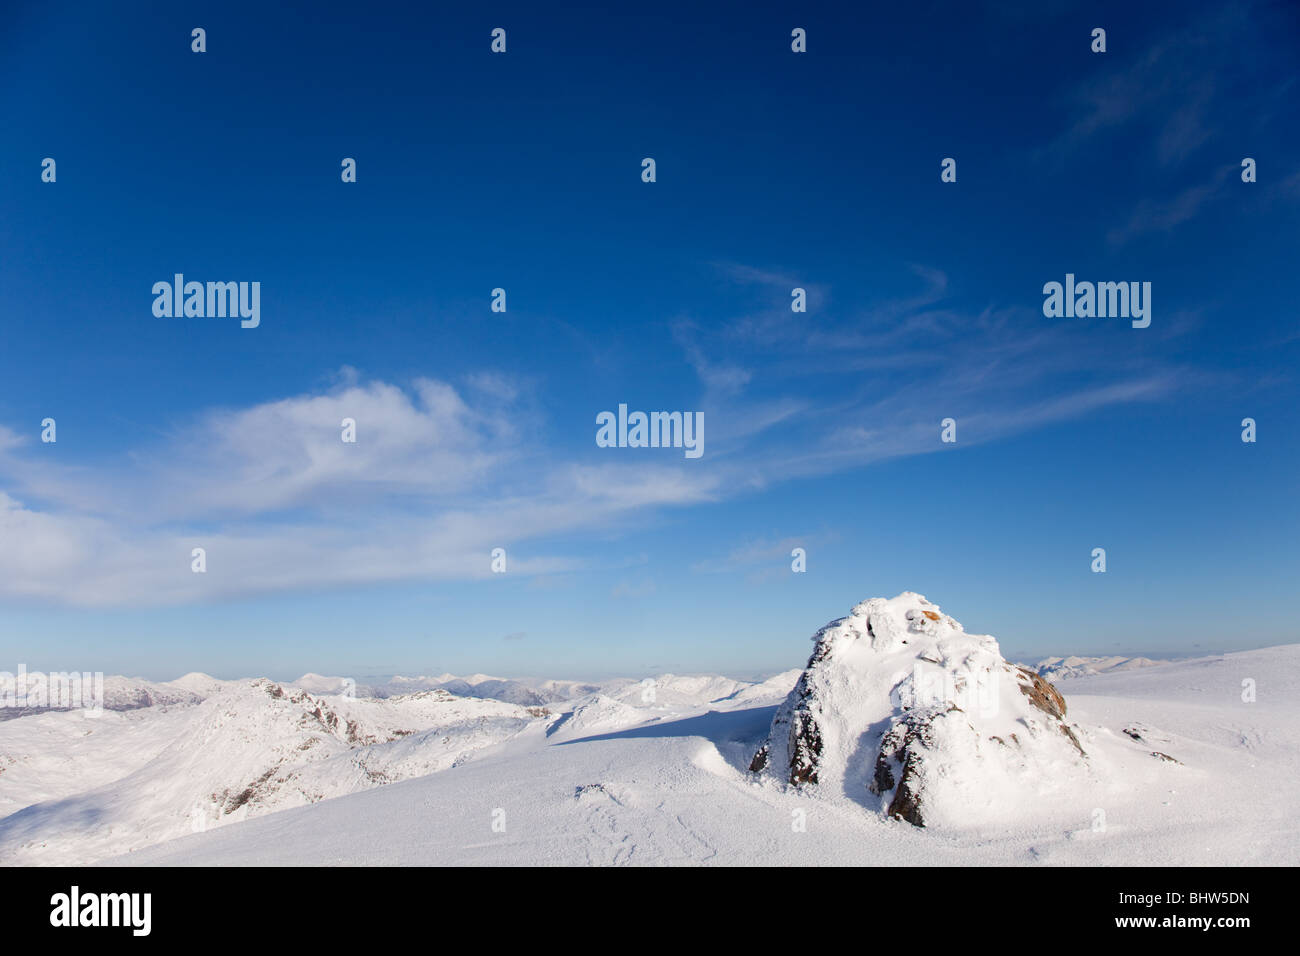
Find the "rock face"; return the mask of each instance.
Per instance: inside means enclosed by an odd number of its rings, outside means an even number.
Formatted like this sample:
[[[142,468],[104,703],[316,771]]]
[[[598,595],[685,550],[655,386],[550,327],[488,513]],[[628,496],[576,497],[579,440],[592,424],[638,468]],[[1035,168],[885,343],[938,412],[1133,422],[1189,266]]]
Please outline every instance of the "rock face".
[[[1089,767],[1076,729],[1066,721],[1066,702],[1048,680],[1004,660],[994,637],[966,634],[961,625],[919,594],[906,592],[892,599],[877,598],[857,604],[848,616],[825,626],[814,635],[814,650],[802,675],[774,717],[767,739],[755,754],[749,769],[796,787],[816,787],[823,792],[845,795],[888,816],[919,826],[976,824],[1004,817],[1020,803],[1041,802]]]

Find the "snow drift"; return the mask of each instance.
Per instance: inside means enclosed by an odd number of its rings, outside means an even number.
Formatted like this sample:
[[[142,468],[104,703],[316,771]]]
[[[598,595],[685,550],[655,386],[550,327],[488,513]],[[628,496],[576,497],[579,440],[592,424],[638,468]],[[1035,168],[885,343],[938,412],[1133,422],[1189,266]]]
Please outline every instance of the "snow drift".
[[[856,605],[849,615],[818,630],[808,665],[773,718],[768,737],[753,758],[749,769],[796,787],[833,788],[886,815],[919,826],[959,826],[989,822],[1017,814],[1092,772],[1075,726],[1066,721],[1066,702],[1051,684],[1035,673],[1005,661],[993,636],[966,634],[961,625],[919,594],[907,591],[892,599],[875,598]]]

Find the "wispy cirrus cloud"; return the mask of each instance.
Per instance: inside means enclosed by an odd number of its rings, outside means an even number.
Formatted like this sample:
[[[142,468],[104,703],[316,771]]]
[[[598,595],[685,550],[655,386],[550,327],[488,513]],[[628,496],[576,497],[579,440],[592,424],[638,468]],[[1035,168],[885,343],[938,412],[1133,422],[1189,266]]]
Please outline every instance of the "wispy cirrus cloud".
[[[1163,400],[1179,391],[1189,371],[1146,357],[1117,358],[1112,342],[1094,328],[1044,324],[1040,313],[1021,307],[986,307],[974,314],[951,297],[949,277],[941,270],[916,264],[909,269],[913,288],[847,314],[793,314],[784,301],[708,330],[692,323],[678,334],[694,368],[707,367],[709,354],[718,353],[757,371],[736,394],[712,394],[711,416],[730,443],[728,487],[747,489],[864,466],[887,459],[939,451],[940,420],[951,417],[960,421],[962,446],[993,441],[1056,422],[1085,416],[1112,406]],[[733,281],[752,274],[755,286],[769,287],[771,275],[785,275],[784,269],[730,270]]]
[[[1229,180],[1240,170],[1235,166],[1222,166],[1208,181],[1191,186],[1169,198],[1160,200],[1142,200],[1124,225],[1110,231],[1108,241],[1113,245],[1121,245],[1136,237],[1150,233],[1167,231],[1191,220],[1209,203],[1221,197]]]
[[[966,310],[951,298],[948,276],[920,265],[911,270],[911,289],[843,317],[799,315],[793,326],[775,305],[760,323],[751,315],[709,326],[683,319],[674,329],[685,365],[697,375],[708,451],[701,461],[602,455],[566,422],[557,424],[521,383],[496,373],[471,374],[459,384],[420,378],[406,386],[343,374],[332,387],[237,408],[209,409],[177,425],[158,440],[93,466],[40,453],[11,430],[0,434],[0,594],[86,606],[123,606],[217,601],[251,595],[407,581],[470,580],[489,576],[491,548],[508,547],[511,574],[556,577],[589,568],[589,557],[558,552],[552,543],[579,534],[618,535],[667,509],[702,507],[775,484],[939,450],[939,420],[957,418],[963,448],[1130,403],[1160,400],[1178,391],[1180,369],[1118,360],[1102,338],[1011,309]],[[207,550],[207,573],[190,573],[190,553],[197,546]],[[770,285],[770,272],[741,270],[730,277]],[[356,421],[356,444],[340,441],[343,419]],[[748,558],[737,552],[723,562],[737,566]]]
[[[717,493],[717,476],[667,464],[639,467],[633,463],[583,465],[557,458],[525,440],[521,424],[531,413],[516,403],[517,394],[471,386],[474,401],[448,383],[421,379],[408,390],[388,383],[348,384],[325,393],[301,395],[242,408],[209,411],[145,453],[136,448],[101,466],[60,465],[35,454],[11,431],[0,432],[0,473],[6,485],[0,499],[0,594],[91,606],[182,603],[294,590],[413,580],[476,579],[490,575],[489,551],[584,529],[604,528],[639,510],[704,502]],[[584,561],[522,547],[510,557],[510,572],[524,575],[568,572],[584,566]],[[190,572],[190,553],[197,546],[207,551],[207,572]],[[341,441],[343,418],[356,421],[356,444]]]
[[[1157,38],[1144,48],[1131,49],[1142,42],[1142,36],[1112,37],[1109,53],[1095,55],[1100,68],[1068,89],[1062,101],[1062,111],[1069,121],[1038,153],[1039,160],[1061,163],[1088,157],[1088,148],[1100,136],[1133,126],[1141,131],[1140,144],[1150,149],[1152,157],[1163,166],[1177,165],[1207,143],[1216,134],[1215,117],[1223,115],[1222,99],[1241,93],[1234,81],[1246,69],[1237,52],[1250,46],[1260,27],[1248,4],[1230,4],[1195,13],[1180,29],[1154,34]]]
[[[1170,177],[1186,179],[1192,163],[1215,169],[1213,175],[1178,185],[1165,196],[1140,198],[1127,222],[1109,231],[1108,241],[1116,247],[1144,234],[1168,231],[1190,221],[1226,196],[1230,179],[1241,170],[1233,164],[1249,154],[1255,135],[1249,124],[1275,123],[1296,81],[1288,66],[1295,53],[1282,38],[1291,28],[1287,15],[1266,4],[1248,3],[1219,4],[1190,11],[1181,29],[1157,33],[1149,46],[1130,49],[1143,38],[1130,35],[1097,60],[1099,69],[1068,89],[1062,100],[1063,128],[1034,154],[1037,161],[1057,166],[1091,162],[1098,150],[1121,149],[1132,158],[1136,169],[1144,159],[1159,183]]]

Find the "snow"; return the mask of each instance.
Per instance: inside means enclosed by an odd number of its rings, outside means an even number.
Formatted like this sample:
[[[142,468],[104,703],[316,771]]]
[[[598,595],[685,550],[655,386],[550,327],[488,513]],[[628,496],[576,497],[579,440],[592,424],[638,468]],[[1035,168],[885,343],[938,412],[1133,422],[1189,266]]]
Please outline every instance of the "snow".
[[[284,685],[300,688],[312,694],[319,695],[336,695],[345,694],[350,688],[355,689],[355,683],[345,678],[339,677],[330,677],[312,673],[308,673]]]
[[[548,735],[564,739],[571,739],[603,731],[618,730],[656,719],[658,715],[649,713],[645,710],[601,694],[595,694],[577,703],[563,719],[552,726]]]
[[[334,694],[351,693],[356,696],[384,698],[425,690],[443,690],[458,696],[500,700],[527,706],[537,706],[552,702],[568,700],[604,689],[605,685],[570,680],[503,678],[482,674],[473,674],[462,677],[447,673],[436,676],[413,677],[398,675],[376,682],[354,681],[338,676],[330,677],[308,673],[291,683],[317,694]],[[614,682],[619,687],[631,681],[623,680]]]
[[[107,713],[94,720],[75,712],[44,713],[0,724],[0,806],[14,811],[0,821],[0,863],[76,864],[194,831],[223,826],[262,814],[445,769],[534,728],[539,737],[550,715],[495,701],[463,700],[438,690],[381,700],[318,697],[265,679],[232,683],[192,708],[159,708],[157,713]]]
[[[104,676],[101,683],[89,674],[79,681],[75,691],[70,688],[61,691],[51,687],[46,675],[27,672],[20,687],[18,675],[6,674],[0,678],[0,697],[29,700],[40,706],[0,707],[0,722],[49,710],[79,708],[84,703],[88,708],[120,711],[161,705],[198,703],[212,688],[204,686],[200,691],[198,677],[213,681],[203,675],[188,675],[178,681],[157,683],[138,677]],[[219,687],[222,682],[214,682],[213,687]]]
[[[814,635],[815,649],[810,664],[777,713],[758,761],[766,775],[778,781],[817,787],[921,825],[951,828],[975,826],[1011,817],[1025,822],[1044,811],[1059,792],[1104,791],[1111,755],[1082,752],[1077,742],[1081,729],[1034,704],[1032,676],[1005,662],[994,637],[966,633],[960,624],[921,595],[907,591],[891,599],[876,598],[857,604],[848,616],[827,625]]]
[[[171,681],[167,684],[174,688],[190,692],[200,697],[206,697],[218,692],[230,682],[217,679],[200,672],[190,672],[177,679]]]
[[[427,691],[378,699],[319,696],[268,681],[222,682],[203,703],[148,707],[86,719],[76,712],[31,715],[0,723],[0,861],[7,863],[262,864],[780,864],[1295,865],[1300,862],[1300,644],[1079,676],[1061,686],[1086,759],[1060,734],[1032,738],[1028,754],[1009,762],[995,744],[971,758],[952,738],[946,774],[957,776],[923,829],[889,817],[862,784],[867,768],[852,735],[864,719],[878,737],[905,700],[927,700],[914,666],[922,650],[938,658],[935,672],[977,674],[997,667],[996,641],[949,627],[942,613],[933,633],[912,634],[902,606],[867,613],[880,640],[848,655],[854,667],[824,674],[842,716],[828,723],[826,774],[815,786],[792,786],[774,773],[752,774],[748,767],[802,668],[756,683],[662,674],[648,699],[643,681],[618,680],[543,709]],[[996,713],[971,712],[980,740],[1007,721],[1044,715],[1017,711],[1024,696],[1014,687]],[[841,637],[862,624],[857,608],[839,627]],[[996,787],[991,794],[967,784],[972,774]],[[1243,681],[1255,681],[1256,699],[1243,699]]]
[[[1053,682],[1084,676],[1115,671],[1124,671],[1159,665],[1165,662],[1142,657],[1111,656],[1107,657],[1088,657],[1071,656],[1048,658],[1040,661],[1034,668],[1040,675]]]

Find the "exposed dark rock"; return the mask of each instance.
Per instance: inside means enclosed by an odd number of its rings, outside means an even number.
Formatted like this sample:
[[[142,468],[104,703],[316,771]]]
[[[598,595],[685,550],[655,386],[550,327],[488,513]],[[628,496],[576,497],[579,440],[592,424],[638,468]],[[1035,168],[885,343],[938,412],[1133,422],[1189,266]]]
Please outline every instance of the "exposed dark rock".
[[[795,784],[808,783],[816,783],[818,779],[817,769],[822,751],[822,738],[816,720],[807,709],[794,712],[791,730],[790,782]]]
[[[913,755],[909,755],[903,770],[903,775],[887,810],[888,816],[905,821],[915,826],[924,828],[925,824],[921,811],[921,790],[919,783],[917,766],[919,758]]]
[[[1064,699],[1053,685],[1034,672],[1022,667],[1017,667],[1021,690],[1035,706],[1052,716],[1062,720],[1066,715],[1067,708]]]
[[[1034,672],[1022,667],[1015,667],[1021,691],[1033,705],[1058,721],[1057,725],[1081,755],[1087,755],[1073,730],[1064,720],[1067,710],[1066,702],[1063,697],[1052,684]]]
[[[944,710],[910,711],[901,718],[883,735],[878,749],[873,776],[867,789],[874,794],[890,798],[885,811],[887,815],[923,828],[921,772],[925,765],[925,750],[933,745],[933,726],[935,721],[951,713],[961,713],[961,709],[949,704]]]
[[[789,758],[787,780],[791,784],[814,784],[818,782],[818,765],[823,751],[823,738],[810,702],[812,695],[809,675],[826,662],[831,652],[831,641],[824,636],[817,640],[805,670],[792,692],[797,702],[789,716],[788,745]],[[767,767],[770,757],[770,746],[766,743],[755,753],[750,765],[751,772],[759,772]]]

